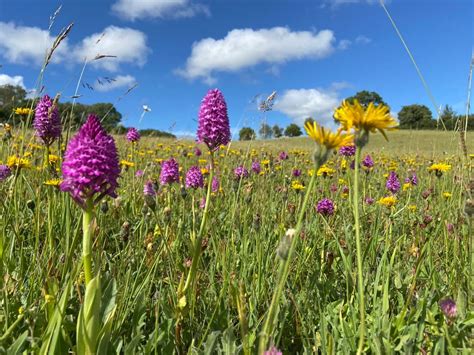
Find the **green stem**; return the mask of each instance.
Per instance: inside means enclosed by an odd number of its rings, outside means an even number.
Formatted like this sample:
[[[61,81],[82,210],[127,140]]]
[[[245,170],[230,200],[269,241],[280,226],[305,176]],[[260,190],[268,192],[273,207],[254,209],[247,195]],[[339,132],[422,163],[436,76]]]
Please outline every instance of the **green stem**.
[[[83,263],[85,278],[85,285],[87,286],[92,279],[92,268],[91,245],[91,230],[94,212],[93,209],[93,202],[91,198],[86,200],[86,207],[83,212]]]
[[[360,233],[359,210],[359,167],[362,147],[357,147],[355,159],[354,179],[353,190],[353,203],[355,226],[356,248],[358,281],[359,305],[360,320],[359,333],[359,340],[357,354],[361,354],[363,350],[365,338],[365,312],[364,289],[363,279],[362,260],[361,252]]]
[[[197,237],[194,243],[194,248],[191,267],[187,277],[186,282],[182,291],[182,294],[184,294],[190,285],[194,284],[195,279],[200,256],[201,254],[201,246],[204,228],[206,223],[207,219],[208,210],[210,202],[210,198],[212,190],[212,183],[214,172],[214,154],[211,150],[211,164],[209,174],[209,178],[208,182],[206,200],[203,215]]]
[[[276,289],[274,291],[268,313],[260,336],[259,347],[259,354],[263,354],[266,349],[267,349],[269,337],[273,334],[275,320],[278,314],[278,306],[288,277],[291,261],[293,257],[299,237],[299,234],[302,228],[305,211],[312,191],[320,164],[321,163],[317,163],[306,192],[303,203],[300,210],[294,234],[291,238],[291,241],[287,257],[281,261],[278,273],[278,281]]]

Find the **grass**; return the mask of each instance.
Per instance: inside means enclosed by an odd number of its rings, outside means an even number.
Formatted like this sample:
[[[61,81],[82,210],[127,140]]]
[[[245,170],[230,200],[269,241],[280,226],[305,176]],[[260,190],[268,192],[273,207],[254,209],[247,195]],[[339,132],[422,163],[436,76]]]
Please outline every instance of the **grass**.
[[[131,148],[123,137],[116,137],[122,158],[134,164],[122,170],[117,200],[105,199],[98,207],[92,233],[93,274],[101,273],[100,322],[103,326],[100,336],[100,353],[203,353],[248,354],[256,352],[259,336],[275,285],[279,260],[285,252],[285,233],[294,226],[305,193],[292,189],[292,181],[297,180],[307,187],[312,167],[310,152],[314,146],[307,138],[232,143],[231,149],[221,149],[216,156],[216,171],[221,183],[221,191],[211,195],[208,216],[200,243],[202,252],[191,296],[183,300],[178,290],[192,263],[193,240],[204,214],[198,203],[206,195],[204,190],[184,190],[177,184],[159,189],[154,210],[144,204],[143,185],[147,179],[157,180],[160,172],[159,160],[175,156],[182,168],[182,176],[191,165],[207,166],[209,155],[194,156],[192,143],[142,139],[130,157]],[[370,151],[375,161],[375,168],[360,178],[361,240],[365,292],[366,336],[364,351],[376,354],[403,353],[470,353],[474,320],[471,282],[472,234],[469,216],[463,212],[468,192],[469,172],[459,159],[456,137],[451,132],[390,132],[388,144],[376,133],[362,155]],[[78,352],[78,313],[85,302],[84,275],[81,268],[82,213],[68,195],[43,183],[52,177],[51,169],[43,166],[44,148],[26,141],[30,165],[0,184],[1,209],[0,228],[1,283],[0,314],[0,352]],[[353,353],[357,350],[359,319],[352,197],[353,172],[342,167],[342,157],[334,155],[327,164],[335,170],[331,177],[318,176],[303,219],[301,238],[291,264],[271,342],[285,353]],[[394,169],[402,181],[416,171],[419,183],[397,193],[397,204],[392,208],[363,202],[367,196],[377,200],[386,195],[384,175]],[[241,164],[249,168],[252,160],[261,161],[263,173],[241,180],[234,179],[233,169]],[[2,141],[0,159],[5,162],[21,145],[21,137],[17,134],[10,140]],[[315,204],[324,197],[332,198],[336,207],[334,215],[326,216],[316,213]],[[457,316],[450,318],[443,314],[438,302],[451,297],[457,305]],[[449,163],[452,169],[438,177],[427,170],[433,161]],[[279,161],[276,153],[281,150],[289,151],[289,160]],[[291,177],[294,167],[303,170],[300,177]],[[143,177],[135,176],[138,169],[145,171]]]

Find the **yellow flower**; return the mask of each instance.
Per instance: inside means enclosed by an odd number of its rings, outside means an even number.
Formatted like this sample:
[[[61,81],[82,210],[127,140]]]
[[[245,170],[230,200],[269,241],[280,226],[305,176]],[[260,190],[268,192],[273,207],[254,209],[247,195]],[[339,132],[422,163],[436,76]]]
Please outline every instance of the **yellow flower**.
[[[409,205],[408,208],[410,211],[415,212],[417,208],[417,206],[415,205]]]
[[[15,108],[14,113],[18,115],[28,116],[29,115],[33,112],[33,110],[29,108],[25,108],[17,107],[19,108]]]
[[[209,174],[209,170],[206,168],[201,168],[200,171],[201,169],[201,174],[204,175],[205,175]]]
[[[207,164],[207,160],[205,159],[200,159],[198,160],[199,164]]]
[[[443,197],[447,199],[448,199],[452,197],[452,194],[448,192],[443,192]]]
[[[309,137],[321,146],[325,146],[328,150],[332,149],[336,149],[342,146],[348,145],[352,144],[353,140],[353,135],[344,133],[340,129],[335,133],[326,128],[321,126],[316,122],[307,122],[305,125],[305,129]]]
[[[297,180],[293,180],[295,181],[292,181],[291,188],[296,191],[300,191],[305,189],[305,186],[298,181]]]
[[[261,161],[261,165],[269,165],[270,164],[270,160],[266,159],[265,159]]]
[[[348,166],[347,160],[346,159],[342,159],[340,163],[340,167],[342,170],[346,170]]]
[[[388,197],[384,197],[379,200],[378,203],[387,207],[390,208],[394,206],[396,204],[397,200],[395,196],[386,196]]]
[[[384,130],[394,130],[398,125],[395,119],[390,114],[389,108],[386,106],[381,104],[376,106],[371,102],[366,109],[355,99],[352,104],[347,101],[343,101],[342,105],[336,110],[334,116],[341,124],[343,129],[347,131],[353,128],[359,131],[363,130],[367,132],[375,132],[377,129],[387,139],[386,135]]]
[[[432,164],[428,169],[428,171],[432,172],[433,171],[437,174],[441,174],[441,173],[449,171],[451,169],[451,165],[442,163],[435,163],[437,164]]]
[[[122,160],[120,161],[120,165],[122,165],[122,166],[127,168],[130,167],[134,167],[135,165],[134,163],[126,160]]]
[[[63,180],[61,179],[50,179],[46,181],[45,180],[44,185],[50,186],[54,186],[57,187],[61,184]]]
[[[327,165],[323,165],[318,169],[317,174],[317,176],[324,176],[324,177],[328,176],[332,176],[335,172],[335,170],[331,168],[330,169]]]
[[[60,158],[59,156],[51,154],[50,153],[48,157],[50,164],[55,164],[59,162]]]
[[[411,188],[412,187],[411,183],[404,183],[402,187],[403,191],[405,191]]]
[[[29,160],[25,158],[20,158],[17,156],[9,156],[7,160],[7,165],[11,168],[17,169],[26,168],[30,168],[31,166],[31,164]]]

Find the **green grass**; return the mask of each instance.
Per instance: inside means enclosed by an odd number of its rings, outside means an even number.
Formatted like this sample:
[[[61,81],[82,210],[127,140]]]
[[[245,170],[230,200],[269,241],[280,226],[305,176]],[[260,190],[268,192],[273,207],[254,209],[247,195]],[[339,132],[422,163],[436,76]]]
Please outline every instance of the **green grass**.
[[[98,207],[92,247],[94,273],[102,276],[101,325],[108,319],[110,328],[102,343],[109,350],[100,353],[223,353],[228,354],[255,353],[261,328],[275,286],[281,241],[288,229],[294,228],[304,193],[291,190],[292,179],[308,185],[313,143],[306,138],[233,143],[230,150],[222,149],[217,156],[217,169],[223,190],[211,197],[208,222],[205,226],[196,286],[184,304],[178,296],[179,283],[188,273],[192,251],[191,235],[197,232],[204,211],[198,207],[205,190],[182,190],[178,184],[160,189],[154,211],[144,205],[143,184],[148,179],[157,179],[161,170],[156,160],[175,156],[185,172],[191,165],[206,166],[199,159],[209,159],[205,153],[199,158],[192,154],[193,143],[142,139],[132,158],[126,157],[130,150],[123,137],[117,137],[121,158],[133,161],[135,166],[122,171],[118,200],[106,198]],[[389,133],[389,144],[378,134],[374,135],[364,152],[371,152],[376,162],[374,170],[360,178],[361,196],[377,200],[386,195],[384,174],[394,167],[402,180],[416,170],[420,184],[400,193],[393,210],[376,203],[369,205],[361,201],[361,231],[367,327],[365,351],[376,354],[405,353],[468,353],[472,345],[473,312],[472,307],[470,218],[464,213],[469,171],[459,159],[457,135],[452,133],[399,131]],[[1,216],[0,221],[1,293],[0,300],[0,353],[38,352],[57,349],[57,353],[77,352],[76,329],[79,312],[84,301],[84,277],[81,270],[82,213],[67,194],[43,183],[51,177],[51,170],[41,168],[44,150],[31,149],[32,168],[19,171],[18,175],[0,183]],[[333,155],[330,164],[336,171],[333,177],[318,177],[303,222],[302,234],[283,294],[276,329],[270,340],[285,354],[304,353],[352,354],[357,350],[359,322],[355,245],[351,195],[344,192],[353,185],[353,171],[340,169],[341,158]],[[275,158],[263,175],[251,174],[249,178],[238,182],[233,176],[233,169],[242,163],[249,168],[252,160],[263,161],[283,149],[290,152],[288,160],[281,162]],[[330,197],[336,205],[336,214],[325,217],[316,212],[315,206],[322,197]],[[457,316],[452,319],[445,318],[438,303],[447,296],[457,302]],[[452,169],[439,177],[427,172],[432,160],[452,164]],[[15,153],[14,140],[1,143],[0,161]],[[293,167],[304,172],[300,178],[291,178]],[[144,177],[135,177],[136,169],[144,170]]]

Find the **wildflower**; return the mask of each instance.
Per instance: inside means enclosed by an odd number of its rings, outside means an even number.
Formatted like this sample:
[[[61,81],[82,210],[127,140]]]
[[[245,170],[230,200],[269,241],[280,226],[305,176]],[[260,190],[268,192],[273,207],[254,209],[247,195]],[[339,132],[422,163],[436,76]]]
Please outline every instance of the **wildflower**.
[[[387,139],[385,132],[385,130],[393,130],[398,126],[396,120],[390,115],[390,111],[388,107],[382,104],[376,106],[371,102],[365,110],[356,99],[353,102],[343,101],[342,106],[335,110],[334,118],[341,123],[342,127],[346,132],[353,128],[357,131],[374,132],[377,130]]]
[[[45,180],[44,185],[50,186],[59,187],[63,180],[61,179],[50,179],[46,181]]]
[[[368,153],[363,160],[362,163],[363,166],[368,169],[372,169],[374,165],[374,162],[372,158]]]
[[[317,212],[325,216],[329,216],[333,214],[335,209],[334,206],[334,204],[330,199],[324,198],[317,203]]]
[[[405,191],[411,188],[412,187],[411,183],[404,183],[402,187],[402,190]]]
[[[378,203],[389,208],[393,207],[396,203],[397,202],[397,198],[395,196],[391,195],[391,196],[384,197],[379,200]]]
[[[305,124],[305,129],[309,137],[321,146],[325,146],[327,150],[336,149],[340,147],[350,145],[353,139],[353,136],[349,134],[343,134],[340,129],[335,133],[326,128],[321,126],[315,121],[313,123],[309,122]]]
[[[405,180],[405,183],[408,184],[415,186],[418,184],[418,179],[416,174],[414,172],[411,177],[407,177]]]
[[[179,182],[179,166],[177,162],[174,158],[171,158],[171,159],[163,161],[162,164],[160,176],[160,184],[162,185],[171,184],[175,182]]]
[[[0,182],[2,182],[8,178],[11,174],[12,172],[9,166],[7,165],[0,165]]]
[[[108,195],[115,198],[117,193],[115,191],[118,186],[118,179],[120,172],[117,149],[113,137],[107,134],[101,125],[96,115],[89,115],[85,124],[81,127],[79,131],[70,141],[67,147],[62,165],[63,177],[64,179],[60,186],[62,191],[69,192],[74,200],[84,209],[86,200],[92,198],[94,194],[100,194],[94,202],[100,201],[104,195]]]
[[[451,165],[442,163],[435,163],[437,164],[432,164],[428,169],[429,172],[435,172],[436,176],[440,177],[443,173],[448,171],[451,169]]]
[[[452,234],[454,231],[454,225],[451,223],[447,223],[446,227],[448,232],[448,233]]]
[[[292,171],[292,175],[293,177],[297,177],[301,176],[302,171],[299,169],[293,169]]]
[[[31,164],[29,160],[26,158],[21,158],[17,156],[9,156],[7,160],[7,166],[11,169],[17,170],[18,169],[27,168],[31,168]]]
[[[356,151],[356,146],[352,144],[348,145],[346,145],[339,148],[339,154],[346,157],[354,156]]]
[[[449,192],[443,192],[443,197],[447,199],[451,198],[452,196],[453,195]]]
[[[126,170],[130,167],[134,167],[135,165],[135,163],[125,160],[121,160],[120,163],[121,166]]]
[[[213,193],[217,193],[218,192],[220,187],[220,183],[217,177],[215,175],[212,180],[211,187],[211,189]]]
[[[238,167],[234,169],[234,174],[237,179],[247,178],[249,174],[247,169],[246,168],[242,166],[238,166]]]
[[[281,151],[279,154],[279,159],[282,160],[286,160],[290,157],[289,156],[285,151]]]
[[[305,186],[298,181],[297,180],[293,180],[295,181],[292,181],[291,186],[292,189],[298,192],[305,189]]]
[[[17,107],[19,108],[15,108],[14,112],[16,115],[27,116],[28,116],[34,111],[29,108],[25,108]]]
[[[256,173],[257,174],[259,174],[261,171],[261,167],[259,162],[257,161],[253,161],[251,167],[252,171]]]
[[[366,197],[364,200],[366,204],[371,205],[373,204],[375,200],[374,199],[370,197]]]
[[[204,197],[203,196],[200,200],[199,204],[199,208],[202,209],[204,209],[206,205],[206,198]]]
[[[129,128],[126,135],[127,140],[132,143],[135,143],[139,141],[141,137],[139,132],[137,129],[132,127],[133,128]]]
[[[202,155],[202,154],[201,150],[197,147],[195,147],[194,150],[194,155],[198,157]]]
[[[263,355],[283,355],[283,353],[275,347],[273,346],[271,347],[263,353],[265,354]]]
[[[201,188],[205,185],[204,184],[203,176],[200,169],[196,166],[192,166],[187,172],[185,180],[186,188],[192,188],[194,189]]]
[[[317,174],[317,176],[321,176],[325,177],[332,176],[335,172],[335,170],[331,168],[330,169],[327,165],[323,165],[318,169]]]
[[[208,147],[210,151],[216,151],[222,145],[226,145],[230,142],[231,138],[229,121],[227,111],[227,106],[225,100],[221,91],[217,89],[209,90],[205,97],[203,98],[199,112],[199,118],[197,136],[198,143],[205,143]]]
[[[452,319],[456,317],[457,311],[456,303],[451,298],[447,298],[443,300],[439,302],[439,304],[442,311],[447,318]]]
[[[61,121],[57,105],[51,99],[48,95],[45,95],[38,103],[35,110],[35,118],[33,124],[37,136],[42,140],[45,145],[50,146],[56,139],[60,137],[61,133]]]
[[[342,188],[342,196],[343,198],[347,198],[349,194],[349,187],[345,185]]]
[[[144,184],[144,188],[143,193],[145,196],[150,196],[154,197],[156,194],[156,192],[154,186],[153,181],[149,180]]]
[[[400,188],[400,181],[399,181],[396,173],[392,171],[391,171],[388,178],[386,182],[386,187],[390,192],[394,193],[394,194],[398,192]]]
[[[139,178],[143,176],[144,174],[143,170],[137,170],[135,173],[135,177]]]

